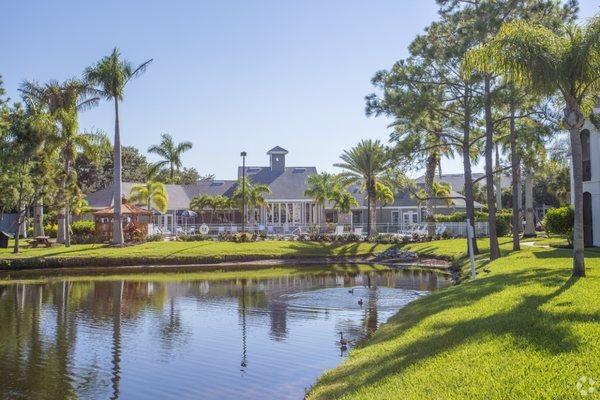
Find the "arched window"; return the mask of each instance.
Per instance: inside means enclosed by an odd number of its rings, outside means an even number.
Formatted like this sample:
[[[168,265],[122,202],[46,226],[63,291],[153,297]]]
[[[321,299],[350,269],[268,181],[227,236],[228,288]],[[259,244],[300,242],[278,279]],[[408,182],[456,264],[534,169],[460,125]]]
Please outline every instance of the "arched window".
[[[591,177],[590,144],[590,134],[589,130],[585,129],[580,134],[581,138],[582,152],[582,168],[583,166],[582,177],[583,181],[590,181]]]

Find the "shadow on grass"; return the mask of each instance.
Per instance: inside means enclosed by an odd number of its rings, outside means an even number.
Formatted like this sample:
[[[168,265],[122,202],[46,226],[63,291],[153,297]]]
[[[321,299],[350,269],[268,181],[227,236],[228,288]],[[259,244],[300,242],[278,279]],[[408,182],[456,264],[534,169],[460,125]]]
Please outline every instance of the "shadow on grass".
[[[600,315],[572,312],[558,314],[544,311],[542,306],[567,291],[578,282],[578,278],[569,278],[569,272],[555,269],[535,269],[494,275],[432,295],[408,306],[404,311],[391,319],[386,326],[367,343],[367,347],[394,340],[394,350],[382,356],[368,358],[362,353],[360,362],[344,366],[332,375],[326,375],[320,382],[320,395],[324,398],[337,398],[399,373],[416,364],[470,342],[486,340],[490,337],[509,337],[521,347],[529,347],[539,351],[553,354],[580,351],[579,339],[573,335],[569,327],[571,323],[599,319]],[[426,329],[416,340],[403,343],[399,339],[405,331],[414,327],[427,318],[442,312],[471,305],[510,286],[525,285],[535,282],[545,287],[557,287],[546,295],[525,295],[519,298],[518,304],[505,311],[473,318],[465,317],[454,322],[440,322]]]

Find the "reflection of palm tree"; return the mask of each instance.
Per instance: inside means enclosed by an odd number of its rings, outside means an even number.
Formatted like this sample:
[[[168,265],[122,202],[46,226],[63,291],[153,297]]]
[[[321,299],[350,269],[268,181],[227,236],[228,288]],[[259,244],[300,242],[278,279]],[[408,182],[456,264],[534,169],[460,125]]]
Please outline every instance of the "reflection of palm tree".
[[[112,375],[111,379],[113,392],[111,398],[113,400],[119,399],[120,393],[120,383],[121,375],[120,377],[121,347],[121,312],[124,281],[112,283],[113,295],[113,318],[112,363]]]
[[[377,328],[378,322],[377,296],[377,286],[369,286],[369,291],[368,295],[367,306],[365,309],[365,317],[363,322],[365,329],[365,333],[367,337],[374,333]]]
[[[241,367],[240,371],[244,372],[248,365],[247,358],[247,337],[246,314],[246,309],[245,294],[246,280],[242,279],[241,283],[242,287],[241,304],[241,308],[240,308],[242,319],[242,360],[240,365]]]

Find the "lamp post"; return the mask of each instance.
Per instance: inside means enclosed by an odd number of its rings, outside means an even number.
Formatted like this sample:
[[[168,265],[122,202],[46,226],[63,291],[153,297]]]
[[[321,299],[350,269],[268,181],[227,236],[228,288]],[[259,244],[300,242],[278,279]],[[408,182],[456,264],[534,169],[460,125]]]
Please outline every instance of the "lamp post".
[[[241,230],[243,234],[245,231],[245,221],[246,217],[245,200],[245,177],[246,173],[245,166],[245,161],[247,154],[244,150],[240,153],[240,157],[241,155],[243,161],[242,162],[242,226]]]

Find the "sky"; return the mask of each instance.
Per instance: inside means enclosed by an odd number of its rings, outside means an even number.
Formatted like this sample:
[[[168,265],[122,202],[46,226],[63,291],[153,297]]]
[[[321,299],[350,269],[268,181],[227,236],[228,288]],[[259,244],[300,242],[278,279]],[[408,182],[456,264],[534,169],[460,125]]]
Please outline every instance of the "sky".
[[[287,166],[315,166],[321,171],[337,171],[333,166],[342,152],[362,139],[372,138],[388,142],[390,120],[364,116],[365,96],[374,91],[370,80],[376,71],[389,68],[396,61],[407,56],[407,45],[438,15],[435,0],[362,0],[245,1],[147,0],[59,1],[31,0],[4,2],[0,44],[0,70],[8,96],[15,100],[19,97],[17,89],[23,80],[61,80],[81,76],[84,69],[118,47],[125,58],[137,64],[153,58],[145,74],[129,84],[120,108],[122,145],[134,146],[144,153],[150,145],[159,143],[161,133],[171,133],[177,141],[191,141],[195,147],[183,156],[185,166],[194,167],[202,174],[213,174],[219,179],[232,179],[236,176],[241,151],[248,152],[248,165],[268,165],[267,151],[277,145],[288,149]],[[114,130],[114,109],[112,104],[103,101],[98,108],[80,113],[80,130],[101,129],[112,137]],[[580,0],[580,17],[583,21],[599,11],[598,0]],[[460,159],[442,161],[443,173],[462,173]]]

